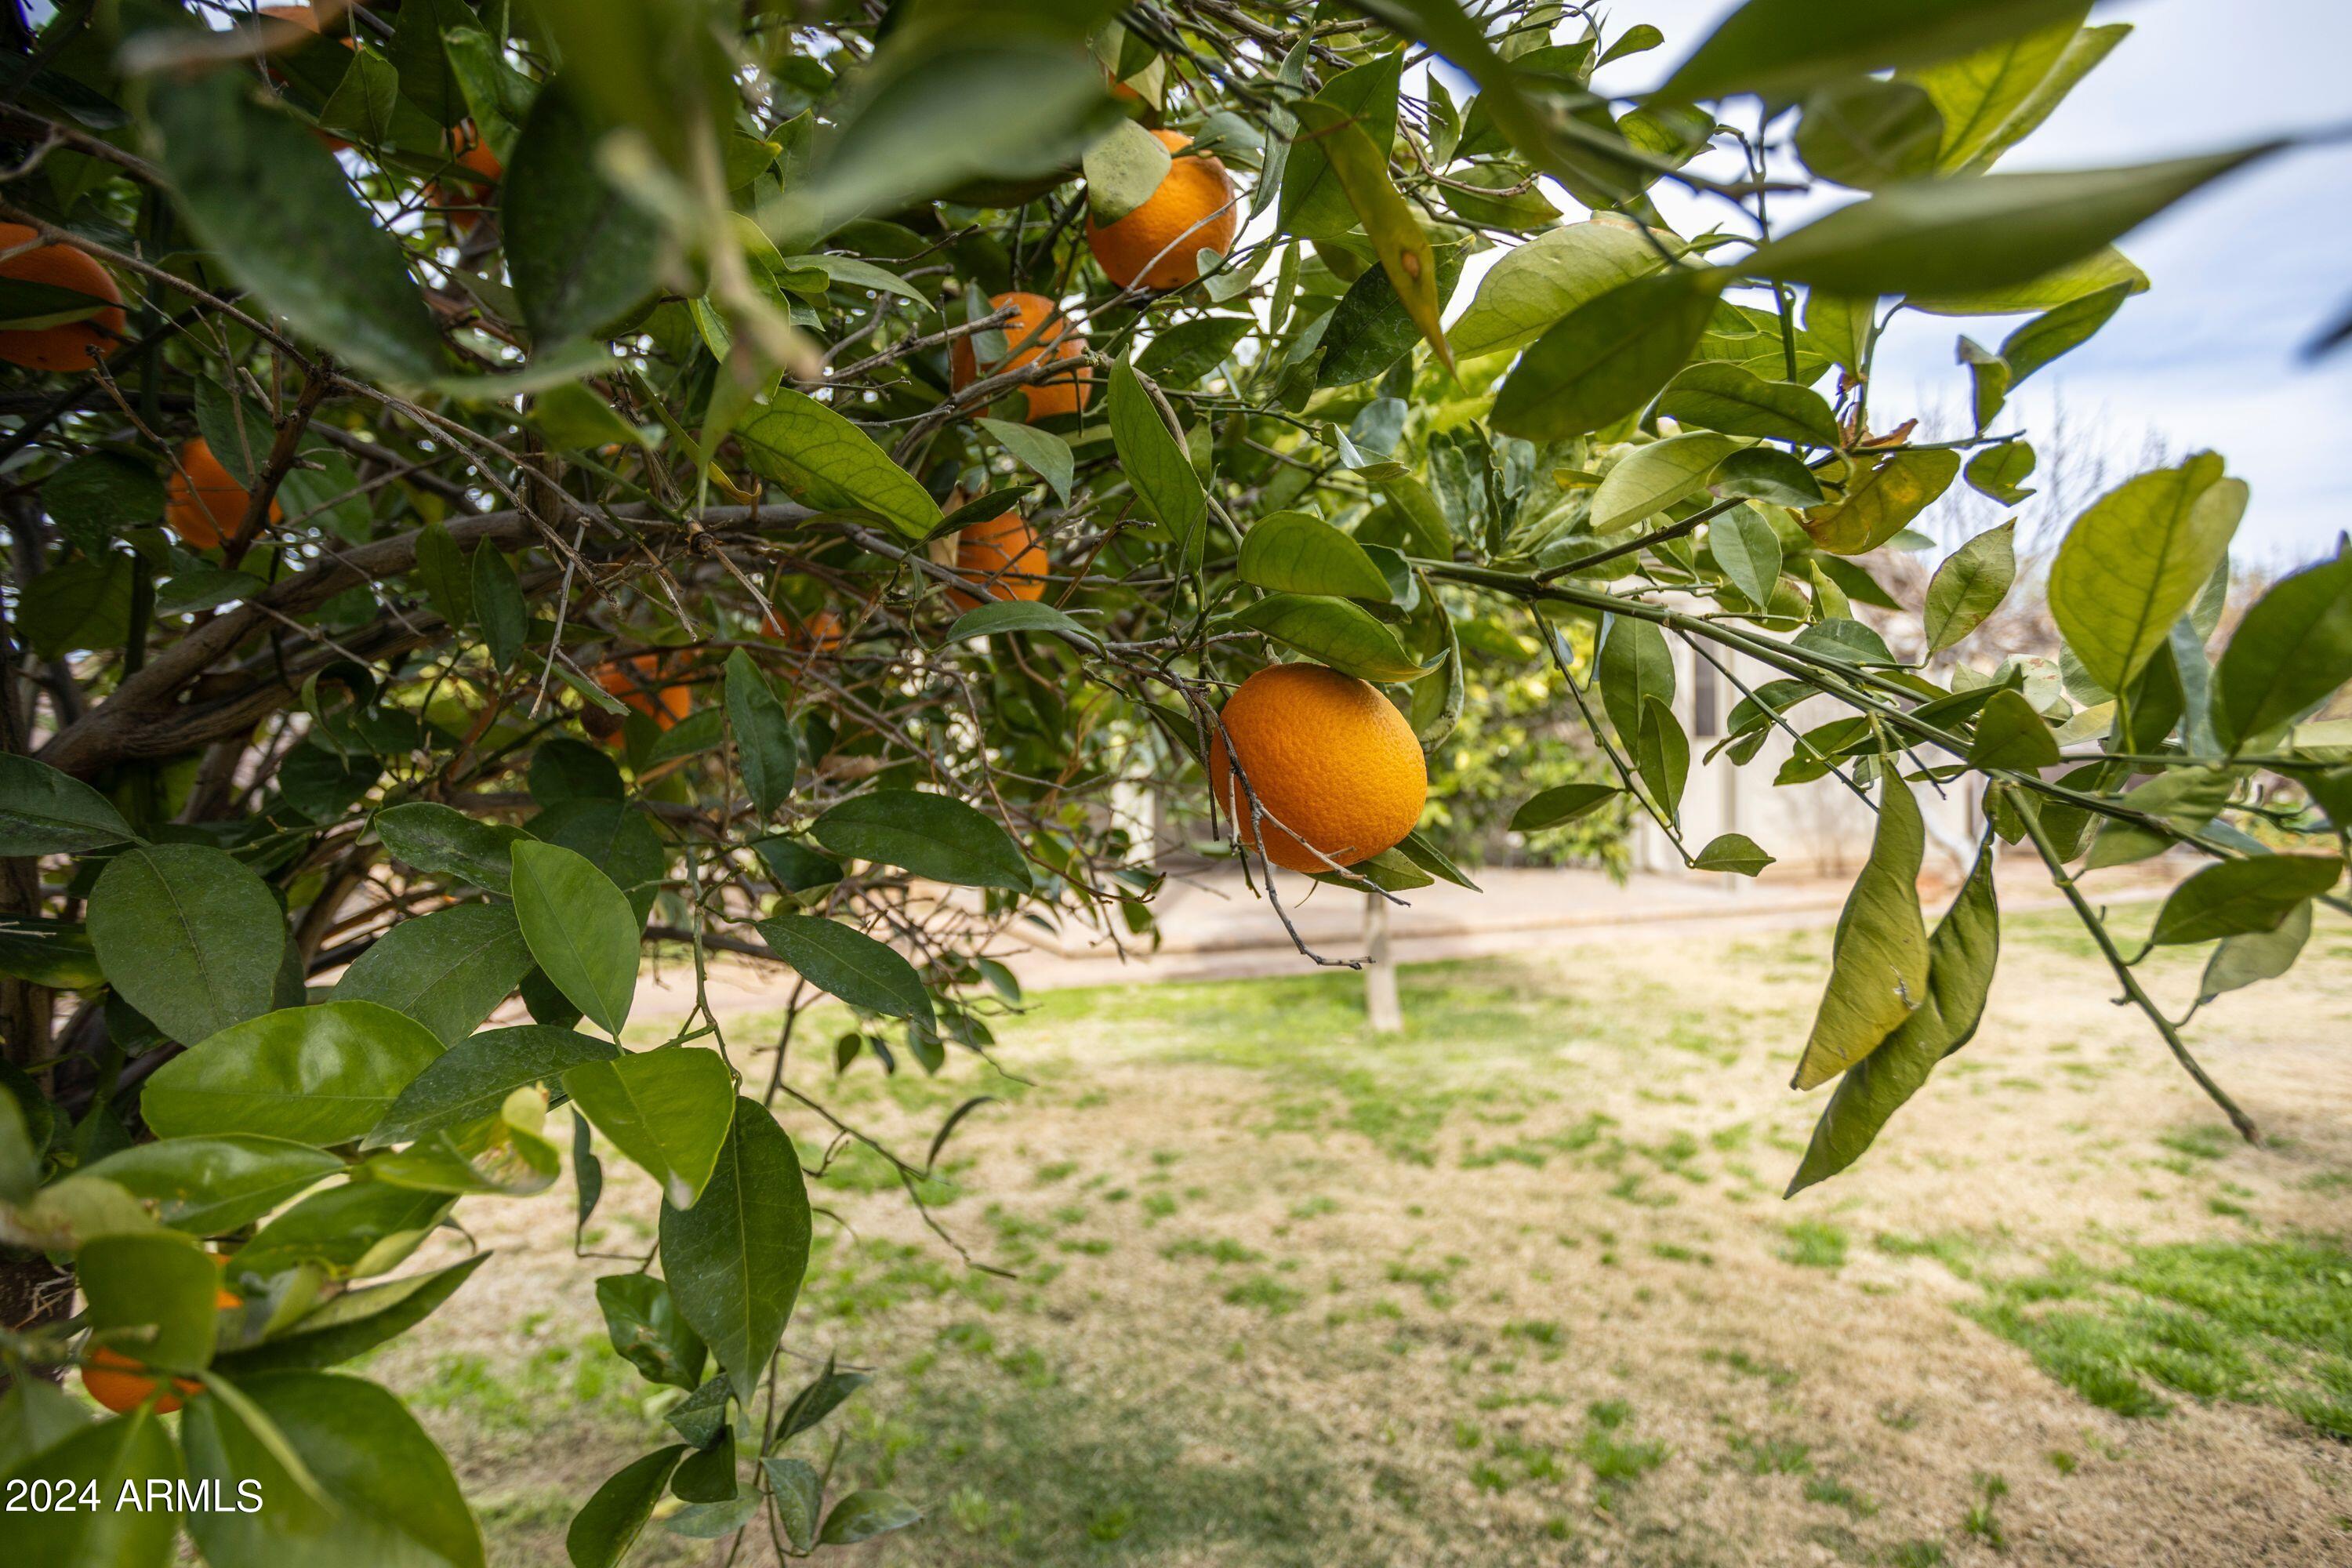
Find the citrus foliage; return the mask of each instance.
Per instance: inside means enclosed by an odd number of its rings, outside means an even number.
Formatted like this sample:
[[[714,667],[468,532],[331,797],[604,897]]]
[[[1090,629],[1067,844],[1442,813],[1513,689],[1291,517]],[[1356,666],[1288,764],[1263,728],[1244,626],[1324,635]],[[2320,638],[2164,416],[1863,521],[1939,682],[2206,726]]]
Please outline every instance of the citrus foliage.
[[[791,1092],[706,1005],[652,1049],[624,1047],[648,941],[783,960],[793,1018],[824,995],[856,1010],[835,1065],[988,1050],[1012,921],[1143,936],[1155,884],[1113,785],[1218,779],[1226,827],[1283,865],[1391,894],[1461,872],[1413,827],[1425,770],[1494,649],[1541,648],[1611,773],[1529,791],[1513,826],[1532,834],[1629,805],[1677,830],[1693,747],[1673,704],[1679,645],[1777,670],[1732,710],[1722,748],[1745,763],[1799,700],[1826,696],[1843,716],[1796,736],[1792,782],[1836,774],[1879,812],[1798,1082],[1835,1085],[1797,1186],[1843,1169],[1975,1026],[1999,950],[1990,855],[1932,923],[1919,906],[1920,791],[1980,780],[1994,836],[2038,850],[2167,1044],[2226,1107],[2070,877],[2184,845],[2205,863],[2170,895],[2151,942],[2214,944],[2210,992],[2281,973],[2340,879],[2352,737],[2312,717],[2352,674],[2352,555],[2287,578],[2211,653],[2228,547],[2250,498],[2212,453],[2127,481],[2083,515],[2050,572],[2068,679],[2021,662],[1928,680],[1865,625],[1871,556],[1957,482],[2013,502],[2035,458],[2000,414],[2015,385],[2119,317],[2147,280],[2113,242],[2270,147],[2068,174],[1996,167],[2127,29],[2084,24],[2086,6],[1751,0],[1640,100],[1595,96],[1595,66],[1661,47],[1657,29],[1430,0],[1292,9],[1198,0],[897,0],[877,7],[640,0],[383,0],[355,9],[106,0],[69,7],[8,66],[0,293],[10,572],[0,734],[6,1073],[0,1119],[9,1475],[91,1494],[179,1479],[267,1501],[180,1521],[212,1563],[480,1562],[480,1537],[446,1464],[395,1399],[337,1367],[425,1321],[484,1262],[409,1266],[460,1205],[540,1194],[572,1163],[583,1226],[603,1184],[590,1129],[660,1185],[658,1244],[598,1284],[615,1346],[652,1381],[682,1389],[672,1443],[606,1480],[572,1528],[575,1563],[618,1563],[672,1493],[663,1529],[804,1552],[907,1526],[915,1506],[835,1484],[809,1435],[862,1381],[830,1368],[803,1386],[784,1359],[813,1226],[801,1158],[853,1131]],[[1895,310],[2016,319],[1997,351],[1963,341],[1978,434],[1936,442],[1869,398],[1873,345]],[[172,1512],[41,1515],[34,1560],[146,1564],[173,1552]],[[1957,554],[1928,592],[1929,646],[1957,645],[2012,586],[2011,536],[1997,529]],[[1224,694],[1275,659],[1323,668],[1257,681],[1314,697],[1220,719]],[[1817,222],[1775,230],[1768,199],[1811,182],[1856,193]],[[1683,851],[1696,868],[1754,875],[1769,855],[1738,836]],[[1651,200],[1663,182],[1707,200],[1712,226],[1676,233]],[[72,1364],[117,1417],[95,1424],[41,1374]]]

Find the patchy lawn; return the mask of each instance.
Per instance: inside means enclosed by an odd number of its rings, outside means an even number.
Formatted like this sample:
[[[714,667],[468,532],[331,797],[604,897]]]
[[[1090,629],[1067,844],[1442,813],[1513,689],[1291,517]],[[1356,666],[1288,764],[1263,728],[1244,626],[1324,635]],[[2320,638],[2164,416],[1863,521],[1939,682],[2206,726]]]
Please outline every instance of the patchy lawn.
[[[1779,1197],[1822,1100],[1783,1088],[1824,969],[1825,929],[1736,937],[1661,926],[1545,955],[1405,969],[1406,1036],[1370,1037],[1352,974],[1059,993],[999,1025],[1001,1073],[965,1056],[940,1079],[883,1077],[869,1058],[834,1085],[827,1028],[805,1029],[789,1079],[919,1162],[942,1116],[973,1093],[999,1097],[961,1124],[925,1194],[941,1227],[1010,1279],[971,1268],[922,1225],[883,1162],[852,1143],[824,1167],[818,1247],[788,1346],[875,1369],[875,1381],[801,1449],[819,1464],[837,1431],[841,1482],[891,1486],[930,1515],[858,1560],[937,1568],[1041,1564],[1350,1568],[1391,1563],[2352,1563],[2352,932],[2326,921],[2294,976],[2226,998],[2197,1017],[2189,1039],[2273,1138],[2263,1150],[2239,1144],[2110,985],[2087,943],[2052,916],[2015,921],[1986,1024],[1852,1172],[1787,1204]],[[627,1264],[573,1258],[568,1193],[492,1208],[478,1238],[501,1253],[425,1330],[369,1368],[411,1395],[457,1462],[504,1563],[559,1562],[569,1511],[606,1472],[665,1440],[665,1399],[607,1348],[588,1281]],[[612,1159],[591,1249],[640,1255],[651,1245],[655,1193]],[[655,1527],[633,1562],[717,1562],[724,1551]],[[2159,994],[2184,1005],[2196,954],[2152,963]],[[792,1107],[783,1113],[814,1168],[827,1148],[824,1123]],[[743,1019],[738,1050],[774,1030]]]

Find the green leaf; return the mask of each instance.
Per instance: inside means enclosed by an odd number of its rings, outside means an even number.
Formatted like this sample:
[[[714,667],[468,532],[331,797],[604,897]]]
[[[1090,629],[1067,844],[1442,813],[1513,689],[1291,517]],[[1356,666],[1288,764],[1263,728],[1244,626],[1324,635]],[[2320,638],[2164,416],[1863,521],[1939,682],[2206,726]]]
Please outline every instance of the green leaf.
[[[1791,1087],[1807,1090],[1840,1074],[1874,1051],[1928,996],[1929,947],[1916,886],[1925,850],[1925,828],[1916,805],[1903,781],[1890,772],[1885,775],[1878,821],[1870,855],[1843,910],[1832,943],[1832,972]]]
[[[790,796],[798,765],[797,748],[787,710],[771,684],[742,648],[731,651],[725,665],[724,700],[728,721],[735,739],[739,771],[760,817],[771,816]]]
[[[341,1184],[310,1194],[268,1223],[249,1244],[236,1252],[226,1268],[231,1280],[250,1290],[265,1288],[273,1278],[303,1265],[315,1265],[331,1279],[383,1273],[412,1254],[449,1211],[455,1200],[444,1194],[410,1190],[372,1181]]]
[[[168,844],[133,847],[110,861],[91,891],[87,916],[89,937],[113,989],[169,1037],[192,1045],[269,1009],[286,942],[285,919],[275,897],[253,870],[219,849],[195,845]]]
[[[463,550],[443,521],[436,521],[428,523],[417,533],[415,574],[434,608],[452,628],[462,629],[473,623],[471,567]]]
[[[2150,947],[2195,943],[2243,934],[2275,931],[2297,907],[2332,888],[2342,872],[2343,861],[2332,856],[2259,855],[2206,867],[2173,889],[2159,911],[2148,942]]]
[[[1236,569],[1242,580],[1276,592],[1361,598],[1385,603],[1391,598],[1387,579],[1355,539],[1312,514],[1301,511],[1279,511],[1259,519],[1244,537]]]
[[[643,1272],[598,1278],[594,1289],[613,1347],[651,1381],[692,1391],[700,1386],[708,1351],[700,1339],[678,1315],[671,1292],[664,1281]],[[732,1119],[732,1095],[728,1101],[728,1116]]]
[[[350,965],[334,989],[335,1000],[374,1002],[418,1020],[449,1047],[465,1040],[515,988],[534,963],[511,907],[481,903],[447,908],[397,923]]]
[[[1241,339],[1257,324],[1249,318],[1235,316],[1205,316],[1177,322],[1160,330],[1134,363],[1139,372],[1161,384],[1183,387],[1192,385],[1227,360]]]
[[[973,421],[1016,458],[1045,479],[1062,503],[1067,505],[1075,478],[1075,458],[1068,442],[1059,436],[1020,423],[979,416]]]
[[[216,1564],[331,1563],[343,1568],[480,1568],[485,1562],[480,1532],[441,1453],[397,1399],[373,1383],[314,1370],[260,1373],[238,1384],[243,1394],[282,1438],[281,1451],[296,1454],[326,1497],[323,1503],[308,1495],[267,1443],[217,1396],[190,1401],[181,1421],[190,1479],[212,1483],[222,1498],[238,1499],[241,1482],[255,1481],[267,1506],[248,1514],[231,1508],[190,1512],[184,1522],[206,1562]]]
[[[1945,126],[1935,102],[1916,84],[1864,76],[1825,85],[1806,100],[1803,117],[1795,130],[1794,143],[1806,167],[1822,178],[1864,191],[1932,173]]]
[[[1423,336],[1419,324],[1398,294],[1385,269],[1368,269],[1352,283],[1330,314],[1322,336],[1323,356],[1315,378],[1318,386],[1348,385],[1372,379],[1391,368]],[[1436,296],[1442,305],[1450,297],[1462,271],[1466,247],[1456,243],[1435,250]]]
[[[530,837],[568,848],[599,867],[627,896],[632,910],[641,923],[651,910],[667,868],[665,849],[644,812],[622,801],[576,799],[554,804],[529,822]]]
[[[552,806],[561,802],[583,799],[617,803],[626,800],[626,793],[614,762],[604,750],[560,735],[543,742],[531,758],[527,783],[532,799],[542,806]]]
[[[241,1379],[261,1372],[322,1369],[352,1360],[400,1336],[432,1314],[492,1255],[485,1250],[448,1267],[341,1292],[254,1345],[219,1353],[214,1365],[219,1372]]]
[[[1658,415],[1733,435],[1832,447],[1840,445],[1842,436],[1829,404],[1817,391],[1790,382],[1769,381],[1736,362],[1714,361],[1692,365],[1678,374],[1658,399]]]
[[[786,1535],[797,1548],[805,1551],[814,1546],[823,1509],[823,1479],[812,1465],[796,1458],[769,1456],[761,1458],[761,1467],[768,1478],[768,1491],[779,1521]]]
[[[814,916],[779,915],[755,923],[763,939],[781,960],[819,988],[863,1011],[915,1019],[931,1028],[934,1016],[931,1002],[914,966],[887,945],[832,920]]]
[[[1716,465],[1741,444],[1731,437],[1703,432],[1675,436],[1631,449],[1608,469],[1592,497],[1589,525],[1594,533],[1607,534],[1633,526],[1702,489]]]
[[[572,1521],[566,1536],[567,1557],[574,1568],[616,1568],[638,1539],[667,1488],[671,1475],[688,1450],[683,1444],[669,1446],[632,1462],[604,1480]]]
[[[541,350],[597,333],[625,317],[653,292],[663,238],[660,221],[635,205],[604,177],[596,153],[604,132],[579,106],[569,84],[561,79],[540,92],[515,143],[499,195],[501,236],[515,294],[535,345]]]
[[[785,489],[795,500],[821,510],[856,513],[878,519],[908,538],[927,538],[943,521],[938,505],[917,479],[899,467],[857,426],[828,406],[799,392],[780,389],[764,405],[757,405],[737,425],[735,438],[753,469]]]
[[[1844,497],[1833,505],[1803,515],[1803,527],[1819,548],[1838,555],[1863,555],[1888,542],[1948,488],[1961,466],[1958,453],[1948,450],[1908,450],[1891,454],[1850,485]]]
[[[1301,133],[1293,139],[1282,174],[1278,213],[1282,232],[1304,239],[1333,239],[1348,232],[1358,217],[1326,143],[1328,138],[1305,133],[1318,127],[1301,121]],[[1333,74],[1315,96],[1328,121],[1354,119],[1359,132],[1377,149],[1386,149],[1394,140],[1402,57],[1391,54]]]
[[[1657,805],[1669,819],[1679,821],[1679,806],[1687,782],[1689,764],[1689,742],[1669,703],[1649,696],[1643,700],[1639,731],[1632,745],[1637,770]]]
[[[1509,830],[1521,833],[1535,832],[1559,826],[1597,811],[1624,793],[1614,786],[1590,783],[1574,783],[1549,787],[1530,797],[1517,809],[1508,824]]]
[[[0,858],[63,853],[79,854],[138,837],[110,802],[89,786],[29,757],[10,753],[0,756]]]
[[[2312,935],[2313,906],[2308,900],[2295,906],[2273,931],[2242,933],[2226,938],[2218,946],[2205,967],[2199,992],[2200,1002],[2209,1002],[2224,994],[2287,973]]]
[[[181,1462],[161,1416],[143,1407],[123,1416],[82,1426],[69,1436],[19,1461],[0,1481],[11,1492],[22,1483],[27,1493],[77,1497],[93,1488],[103,1502],[96,1508],[24,1509],[11,1515],[8,1547],[24,1563],[65,1568],[164,1568],[174,1562],[179,1517],[172,1509],[115,1508],[126,1487],[142,1498],[151,1485],[180,1481]]]
[[[722,708],[711,707],[694,710],[667,730],[660,731],[644,753],[643,767],[648,771],[667,763],[718,748],[727,735],[728,717]]]
[[[704,1190],[730,1124],[735,1099],[734,1080],[725,1059],[713,1050],[682,1047],[624,1055],[575,1066],[563,1075],[563,1086],[580,1110],[620,1152],[655,1178],[672,1208],[690,1209]]]
[[[1746,836],[1738,833],[1727,833],[1713,839],[1700,849],[1691,861],[1694,869],[1723,871],[1753,878],[1775,861],[1775,858],[1763,850]]]
[[[421,1024],[371,1002],[338,1001],[268,1013],[217,1032],[155,1072],[142,1093],[141,1108],[147,1123],[161,1136],[248,1133],[323,1147],[355,1140],[366,1134],[407,1084],[443,1053],[443,1044]]]
[[[2202,452],[2179,465],[2137,477],[2099,499],[2072,525],[2051,568],[2048,593],[2052,613],[2070,647],[2091,676],[2110,692],[2126,690],[2223,560],[2249,498],[2245,482],[2224,478],[2222,458]]]
[[[445,350],[397,240],[354,196],[338,163],[298,120],[261,105],[247,72],[218,70],[194,75],[169,74],[156,78],[147,99],[148,122],[161,164],[190,228],[227,273],[301,335],[313,339],[362,372],[414,385],[429,380],[442,370]]]
[[[1933,164],[1947,172],[1964,170],[1980,155],[2058,64],[2090,11],[2088,0],[2062,9],[2048,25],[2014,34],[1981,49],[1916,73],[1910,79],[1938,110],[1940,139],[1934,151]]]
[[[1711,486],[1724,497],[1742,497],[1790,508],[1819,507],[1825,499],[1818,480],[1805,464],[1791,454],[1770,447],[1752,447],[1729,454],[1717,468]]]
[[[621,1054],[617,1044],[562,1028],[533,1025],[488,1031],[458,1041],[418,1074],[402,1091],[367,1135],[362,1147],[373,1148],[410,1142],[494,1115],[515,1089],[534,1084],[554,1084],[570,1070],[585,1063],[611,1060]]]
[[[1108,418],[1120,468],[1148,515],[1167,529],[1177,543],[1180,560],[1190,565],[1199,563],[1205,541],[1206,497],[1199,474],[1173,436],[1133,367],[1122,360],[1111,367],[1108,397]]]
[[[217,1236],[248,1225],[345,1166],[338,1157],[305,1144],[274,1137],[233,1135],[168,1138],[121,1150],[84,1168],[85,1174],[110,1182],[151,1207],[163,1226],[200,1237]]]
[[[475,616],[494,663],[501,671],[510,669],[521,651],[529,627],[529,613],[516,575],[502,552],[487,543],[474,551],[469,574]]]
[[[2061,761],[2061,750],[2049,726],[2021,692],[2012,689],[1997,691],[1982,710],[1968,755],[1970,767],[1981,770],[2005,769],[2032,772],[2054,765]]]
[[[1675,659],[1662,630],[1651,621],[1621,616],[1611,619],[1601,645],[1597,671],[1603,705],[1621,739],[1630,747],[1638,740],[1646,701],[1654,699],[1671,709],[1676,688]]]
[[[1879,1046],[1846,1070],[1818,1121],[1805,1155],[1786,1193],[1788,1196],[1846,1169],[1866,1151],[1885,1123],[1923,1085],[1938,1061],[1965,1044],[1979,1026],[1998,960],[2000,930],[1994,878],[1995,847],[1988,838],[1962,888],[1928,940],[1927,994],[1924,1000]]]
[[[410,127],[402,124],[399,70],[383,51],[354,47],[341,79],[320,107],[318,117],[320,126],[370,147],[394,145]]]
[[[1658,247],[1635,230],[1616,222],[1589,221],[1560,226],[1506,252],[1483,276],[1475,298],[1448,334],[1455,355],[1465,358],[1515,350],[1535,341],[1578,308],[1629,281],[1658,270],[1666,263]]]
[[[511,847],[515,909],[525,939],[539,965],[563,995],[607,1033],[617,1037],[630,1012],[636,985],[642,921],[621,889],[590,859],[558,845],[521,840]]]
[[[1984,316],[2042,312],[2119,284],[2126,286],[2126,294],[2141,292],[2150,287],[2146,274],[2111,246],[2035,278],[2006,287],[1939,296],[1913,296],[1903,301],[1907,310],[1945,316]]]
[[[1533,441],[1565,440],[1600,429],[1637,410],[1682,369],[1712,317],[1724,274],[1678,268],[1657,276],[1638,278],[1587,300],[1543,333],[1522,357],[1496,397],[1492,418],[1496,430]]]
[[[2128,22],[2081,27],[2067,42],[2055,63],[1979,145],[1966,165],[1967,172],[1980,172],[2040,126],[2081,79],[2134,29]]]
[[[2020,482],[2033,472],[2037,458],[2031,446],[2021,441],[2011,441],[1983,448],[1969,459],[1963,473],[1970,487],[2005,505],[2017,505],[2035,491],[2019,488]]]
[[[510,889],[510,847],[530,836],[510,826],[483,822],[434,802],[412,802],[379,811],[374,819],[374,827],[393,857],[419,870],[453,876],[502,895]]]
[[[1088,209],[1096,224],[1113,225],[1147,203],[1158,191],[1171,171],[1172,159],[1169,149],[1139,123],[1123,117],[1101,138],[1087,148],[1081,162]]]
[[[658,1234],[664,1270],[679,1313],[705,1342],[734,1387],[755,1389],[790,1318],[808,1262],[813,1224],[805,1186],[792,1141],[765,1109],[750,1099],[736,1100],[732,1130],[700,1201],[685,1212],[665,1202]]]
[[[1762,246],[1739,265],[1752,277],[1804,282],[1843,294],[1959,295],[2023,284],[2083,259],[2201,186],[2281,145],[2266,143],[2214,154],[2129,167],[2067,173],[1977,175],[1895,184]]]
[[[70,459],[52,472],[40,489],[41,504],[66,537],[87,555],[100,554],[128,526],[162,518],[167,499],[164,484],[149,465],[101,448]]]
[[[15,1378],[8,1392],[0,1395],[0,1477],[5,1477],[21,1462],[87,1429],[91,1424],[83,1405],[47,1378]]]
[[[2051,24],[2080,9],[2081,0],[1915,0],[1895,6],[1855,5],[1842,0],[1748,0],[1682,63],[1655,97],[1684,102],[1748,91],[1781,96],[1813,83],[1889,67],[1921,66],[1964,55],[2018,33]]]
[[[1780,579],[1784,552],[1779,536],[1760,511],[1752,507],[1739,506],[1707,523],[1707,549],[1731,585],[1759,609],[1769,605]]]
[[[1362,227],[1399,302],[1442,363],[1452,368],[1452,353],[1441,321],[1443,307],[1438,256],[1411,207],[1388,175],[1388,142],[1375,140],[1352,113],[1318,99],[1298,103],[1295,110],[1301,128],[1293,148],[1312,146],[1320,152]]]
[[[2282,580],[2246,612],[2219,662],[2211,716],[2216,739],[2231,747],[2297,719],[2352,679],[2352,551]]]
[[[1378,682],[1414,681],[1428,672],[1404,647],[1394,631],[1355,603],[1345,599],[1277,593],[1245,607],[1233,616],[1235,624],[1255,629],[1318,662],[1364,679]]]
[[[2060,305],[2021,326],[2004,338],[1999,355],[2008,370],[2011,388],[2035,372],[2088,340],[2115,314],[2132,289],[2128,284],[2117,283]]]
[[[880,790],[845,799],[819,816],[810,828],[811,837],[834,854],[903,868],[919,877],[962,886],[1003,888],[1014,892],[1029,891],[1034,880],[1019,847],[992,818],[947,795],[911,790]]]
[[[1929,653],[1957,645],[1984,622],[2004,599],[2016,576],[2014,541],[2016,521],[2012,519],[1969,539],[1937,568],[1927,589],[1923,623]]]
[[[195,1372],[212,1361],[218,1323],[214,1300],[220,1287],[218,1267],[196,1239],[171,1230],[101,1236],[86,1242],[75,1258],[76,1275],[86,1302],[84,1317],[99,1342],[141,1363],[178,1372]]]
[[[836,1502],[825,1519],[819,1538],[821,1544],[849,1544],[912,1525],[924,1517],[921,1510],[889,1492],[868,1489],[852,1492]]]
[[[991,636],[1022,632],[1040,632],[1073,637],[1090,649],[1100,647],[1100,638],[1067,613],[1036,601],[1007,600],[981,605],[959,616],[942,641],[943,646]]]

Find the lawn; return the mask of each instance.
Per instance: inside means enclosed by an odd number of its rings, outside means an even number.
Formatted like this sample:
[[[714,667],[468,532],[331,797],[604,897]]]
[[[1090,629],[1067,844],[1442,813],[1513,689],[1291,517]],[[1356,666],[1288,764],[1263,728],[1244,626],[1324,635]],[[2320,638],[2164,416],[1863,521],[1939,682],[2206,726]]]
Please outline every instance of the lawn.
[[[940,1568],[1004,1564],[1283,1565],[2352,1562],[2352,931],[2325,922],[2295,974],[2201,1012],[2188,1037],[2273,1137],[2263,1150],[2239,1144],[2107,984],[2086,943],[2048,916],[2014,921],[1988,1022],[1847,1176],[1781,1201],[1819,1101],[1783,1087],[1823,971],[1825,930],[1728,936],[1663,926],[1538,955],[1405,969],[1406,1035],[1370,1037],[1352,974],[1054,993],[999,1021],[995,1067],[963,1056],[936,1080],[861,1061],[835,1083],[827,1027],[803,1028],[787,1079],[918,1163],[946,1112],[981,1093],[924,1189],[935,1236],[879,1159],[796,1107],[784,1113],[819,1181],[818,1249],[787,1345],[873,1370],[875,1381],[799,1450],[847,1483],[890,1486],[928,1508],[926,1522],[857,1560]],[[457,1461],[504,1563],[556,1562],[570,1507],[607,1471],[664,1440],[667,1400],[607,1348],[587,1281],[649,1247],[656,1194],[610,1158],[606,1194],[575,1258],[568,1194],[497,1207],[477,1238],[501,1254],[426,1330],[369,1368],[413,1396]],[[725,1550],[655,1527],[638,1561],[720,1562]],[[729,1030],[748,1076],[766,1081],[772,1024],[747,1016]],[[2185,958],[2151,966],[2160,994],[2185,1003],[2196,973]],[[544,1290],[548,1310],[517,1324],[510,1303]]]

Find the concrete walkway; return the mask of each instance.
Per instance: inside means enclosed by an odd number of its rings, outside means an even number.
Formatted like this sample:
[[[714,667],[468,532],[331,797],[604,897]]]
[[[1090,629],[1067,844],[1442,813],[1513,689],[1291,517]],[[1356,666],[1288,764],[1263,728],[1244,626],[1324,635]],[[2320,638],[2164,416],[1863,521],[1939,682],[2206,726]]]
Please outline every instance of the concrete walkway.
[[[1608,942],[1616,930],[1685,922],[1721,935],[1828,923],[1842,907],[1853,881],[1786,872],[1752,880],[1731,876],[1639,874],[1622,884],[1590,870],[1495,868],[1476,873],[1477,893],[1442,883],[1412,891],[1390,910],[1391,962],[1411,963]],[[1295,949],[1273,909],[1231,869],[1223,868],[1171,880],[1151,906],[1162,936],[1157,950],[1129,939],[1124,958],[1112,942],[1071,925],[1061,944],[1032,925],[1015,924],[998,952],[1027,991],[1183,980],[1260,978],[1306,973],[1313,964]],[[1366,951],[1364,895],[1286,875],[1280,889],[1284,908],[1309,949],[1328,960],[1358,960]],[[792,984],[783,966],[720,956],[710,965],[710,997],[722,1011],[779,1009]],[[635,1016],[641,1021],[685,1015],[693,1004],[691,968],[673,963],[641,977]],[[2094,900],[2110,905],[2158,897],[2178,874],[2137,866],[2096,873],[2084,879]],[[2010,858],[1999,867],[1999,890],[2005,912],[2063,906],[2038,862]],[[1922,881],[1931,922],[1949,897],[1949,886]]]

